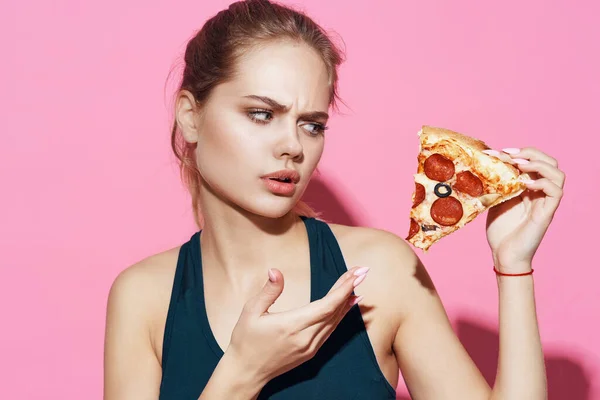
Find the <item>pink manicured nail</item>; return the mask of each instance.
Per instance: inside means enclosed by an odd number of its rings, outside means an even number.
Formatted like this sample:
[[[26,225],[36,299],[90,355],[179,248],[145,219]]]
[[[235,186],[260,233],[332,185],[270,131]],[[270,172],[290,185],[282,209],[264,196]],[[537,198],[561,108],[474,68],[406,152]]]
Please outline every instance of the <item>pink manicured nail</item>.
[[[355,298],[350,300],[350,305],[353,306],[359,303],[363,298],[363,296],[359,296]]]
[[[362,267],[358,269],[352,275],[359,276],[366,274],[369,270],[371,268],[367,267]]]
[[[525,184],[531,184],[535,183],[535,180],[527,179],[522,179],[521,182],[523,182]]]
[[[488,155],[493,156],[499,156],[500,154],[500,152],[495,150],[490,149],[488,150],[483,150],[482,152]]]
[[[506,148],[501,150],[506,153],[512,155],[520,153],[520,149],[516,148]]]
[[[528,164],[529,162],[529,161],[525,159],[516,158],[511,160],[516,164]]]
[[[276,281],[276,277],[273,271],[271,270],[273,269],[269,269],[268,272],[269,279],[271,282],[275,282]]]
[[[353,286],[356,287],[366,278],[366,274],[362,274],[364,275],[361,275],[354,280]]]

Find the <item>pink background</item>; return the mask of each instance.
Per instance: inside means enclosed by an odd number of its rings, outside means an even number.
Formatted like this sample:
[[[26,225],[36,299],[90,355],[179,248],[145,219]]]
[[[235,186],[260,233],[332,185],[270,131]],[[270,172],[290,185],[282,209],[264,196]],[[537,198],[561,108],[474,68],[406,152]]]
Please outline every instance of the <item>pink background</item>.
[[[206,19],[227,5],[228,1],[101,1],[35,1],[6,3],[0,17],[1,74],[0,196],[0,247],[1,261],[0,399],[100,399],[102,391],[102,356],[106,297],[111,282],[122,269],[140,259],[187,240],[194,229],[187,195],[179,180],[169,144],[170,85],[163,91],[169,70],[177,65],[187,39]],[[318,21],[339,33],[346,43],[348,60],[341,70],[341,95],[350,107],[332,120],[320,176],[306,196],[333,221],[384,228],[405,237],[418,141],[416,133],[422,124],[443,126],[480,137],[496,148],[534,145],[556,157],[568,175],[565,199],[535,260],[537,300],[550,384],[550,399],[599,400],[600,363],[598,295],[599,263],[596,255],[600,167],[595,152],[598,142],[600,29],[595,18],[600,8],[591,1],[466,2],[332,1],[304,0],[301,6]],[[497,293],[484,231],[483,217],[442,242],[422,257],[436,283],[459,336],[489,379],[495,371]]]

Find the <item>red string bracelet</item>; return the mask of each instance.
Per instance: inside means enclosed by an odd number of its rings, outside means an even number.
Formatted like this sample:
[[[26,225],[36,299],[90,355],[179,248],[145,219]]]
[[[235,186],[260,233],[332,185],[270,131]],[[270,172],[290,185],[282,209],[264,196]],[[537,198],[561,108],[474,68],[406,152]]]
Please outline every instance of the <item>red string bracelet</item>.
[[[499,269],[498,271],[494,265],[493,269],[496,274],[502,276],[511,276],[509,277],[518,276],[525,276],[533,274],[534,270],[532,269],[528,272],[521,273],[515,274],[511,274],[500,272]]]

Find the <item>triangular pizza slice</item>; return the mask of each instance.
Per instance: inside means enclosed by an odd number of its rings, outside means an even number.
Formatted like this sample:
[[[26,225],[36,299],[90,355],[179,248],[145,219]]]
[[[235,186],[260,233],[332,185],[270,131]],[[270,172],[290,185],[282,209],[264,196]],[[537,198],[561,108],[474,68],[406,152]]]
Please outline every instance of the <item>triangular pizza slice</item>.
[[[414,176],[415,190],[412,197],[413,205],[410,214],[410,226],[407,240],[416,247],[426,251],[437,241],[461,228],[488,209],[521,194],[527,188],[521,180],[530,178],[508,162],[482,152],[490,149],[485,143],[479,140],[447,129],[424,126],[419,132],[420,142],[417,172]]]

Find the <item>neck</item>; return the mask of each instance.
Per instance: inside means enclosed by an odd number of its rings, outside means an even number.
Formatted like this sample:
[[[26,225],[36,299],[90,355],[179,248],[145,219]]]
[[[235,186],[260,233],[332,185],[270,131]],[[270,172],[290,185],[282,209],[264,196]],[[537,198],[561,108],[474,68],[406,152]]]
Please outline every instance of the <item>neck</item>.
[[[262,217],[242,209],[238,209],[222,203],[210,204],[202,204],[202,209],[205,213],[201,237],[201,241],[203,264],[213,272],[223,273],[233,286],[243,285],[244,281],[250,281],[257,277],[266,278],[268,268],[275,268],[285,271],[288,264],[305,252],[305,244],[308,240],[306,231],[303,221],[292,211],[279,218]]]

